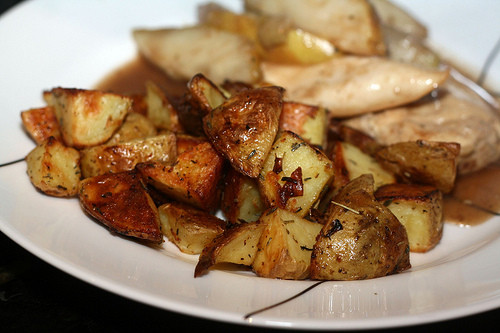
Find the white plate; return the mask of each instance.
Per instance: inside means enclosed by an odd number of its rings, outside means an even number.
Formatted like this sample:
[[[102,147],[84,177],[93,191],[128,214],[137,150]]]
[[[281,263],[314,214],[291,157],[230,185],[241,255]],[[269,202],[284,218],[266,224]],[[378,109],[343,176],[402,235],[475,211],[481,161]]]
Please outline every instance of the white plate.
[[[26,174],[24,162],[0,168],[0,227],[3,232],[29,251],[62,270],[92,284],[134,300],[169,310],[210,319],[257,326],[320,329],[380,328],[433,322],[489,310],[500,306],[500,268],[497,258],[500,248],[500,219],[496,218],[478,227],[466,228],[446,225],[442,242],[436,249],[425,255],[411,254],[413,269],[402,274],[371,280],[347,282],[328,282],[289,302],[246,319],[244,315],[288,298],[313,285],[313,281],[283,281],[258,278],[247,272],[229,271],[212,271],[206,276],[194,280],[193,273],[196,258],[181,254],[168,242],[162,250],[155,250],[111,234],[105,228],[85,217],[76,199],[59,199],[41,195],[31,185]],[[127,1],[121,0],[51,1],[27,1],[1,17],[0,82],[2,118],[0,125],[0,164],[22,158],[35,146],[22,129],[19,114],[21,110],[42,105],[41,91],[56,86],[92,87],[102,76],[135,56],[135,50],[130,34],[132,28],[187,24],[194,21],[196,1]],[[496,1],[439,1],[400,1],[429,26],[432,40],[477,74],[500,35],[500,22],[496,17],[500,10],[500,2]],[[498,85],[500,59],[492,64],[488,81]],[[239,1],[223,1],[232,8],[239,8]]]

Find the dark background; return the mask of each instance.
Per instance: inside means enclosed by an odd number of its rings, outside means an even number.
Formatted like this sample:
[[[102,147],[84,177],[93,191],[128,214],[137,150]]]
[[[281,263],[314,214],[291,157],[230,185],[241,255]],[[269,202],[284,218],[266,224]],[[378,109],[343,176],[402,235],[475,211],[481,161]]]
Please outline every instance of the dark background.
[[[132,301],[92,286],[53,267],[34,256],[0,233],[0,332],[31,332],[35,331],[54,332],[120,332],[127,331],[164,332],[172,330],[178,332],[200,330],[252,332],[256,331],[281,332],[286,330],[275,330],[215,322],[162,310]],[[496,324],[500,317],[500,309],[449,321],[398,329],[385,329],[384,332],[406,332],[461,331],[490,332],[497,331]],[[0,0],[0,14],[20,1],[13,0]]]

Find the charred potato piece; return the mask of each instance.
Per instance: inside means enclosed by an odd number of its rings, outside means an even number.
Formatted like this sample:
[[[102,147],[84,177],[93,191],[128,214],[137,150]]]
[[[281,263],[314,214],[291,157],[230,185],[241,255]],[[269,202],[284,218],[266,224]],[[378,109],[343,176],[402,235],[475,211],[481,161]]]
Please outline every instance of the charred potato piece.
[[[196,266],[194,276],[198,277],[204,274],[214,265],[222,263],[228,263],[247,266],[251,266],[257,253],[257,245],[265,225],[258,222],[248,223],[236,224],[228,228],[221,234],[213,239],[209,245],[203,249]]]
[[[270,278],[291,279],[304,279],[308,277],[312,250],[316,237],[322,228],[321,224],[315,223],[304,219],[288,211],[278,208],[272,208],[261,215],[260,223],[266,225],[263,231],[258,244],[258,250],[252,265],[253,269],[258,276]]]
[[[334,165],[322,151],[311,145],[292,132],[282,131],[278,136],[266,160],[258,179],[260,191],[265,202],[268,207],[275,206],[289,210],[301,217],[305,216],[321,197],[334,177]]]
[[[230,168],[225,178],[223,194],[221,205],[221,209],[229,223],[252,222],[257,221],[264,209],[264,204],[261,197],[257,181],[254,179],[244,175],[231,168]]]
[[[187,90],[184,95],[181,103],[179,103],[178,109],[180,121],[188,133],[197,136],[204,136],[205,134],[203,127],[203,117],[225,101],[226,97],[221,89],[214,83],[202,74],[198,73],[191,78],[187,85]]]
[[[242,91],[242,92],[230,98],[213,110],[202,119],[205,133],[216,149],[227,158],[233,167],[241,173],[253,178],[257,177],[268,155],[278,131],[280,114],[282,109],[283,88],[271,86]]]
[[[173,199],[205,210],[212,211],[218,207],[220,200],[220,192],[219,185],[222,175],[224,163],[224,159],[215,151],[209,142],[204,142],[178,155],[176,160],[173,165],[166,165],[158,162],[144,163],[138,164],[136,167],[144,176],[149,184],[153,186],[161,192]]]
[[[86,212],[114,232],[124,235],[156,243],[163,243],[163,235],[160,229],[160,221],[157,208],[148,193],[139,175],[134,171],[129,171],[112,174],[106,174],[85,179],[81,182],[79,192],[79,197],[81,205]]]
[[[162,205],[158,208],[161,225],[161,229],[164,235],[173,243],[178,247],[181,252],[189,254],[200,254],[205,247],[218,235],[224,231],[226,222],[206,212],[181,203],[172,202]]]
[[[179,132],[183,130],[180,124],[177,111],[161,89],[161,88],[152,81],[148,81],[146,84],[146,91],[145,100],[147,107],[147,118],[150,119],[154,126],[159,129],[168,130],[174,132]]]
[[[386,169],[394,173],[401,182],[431,185],[436,187],[444,193],[449,193],[453,188],[457,171],[457,161],[460,151],[460,144],[449,142],[433,142],[421,140],[416,141],[395,143],[388,146],[378,151],[375,156],[378,162]]]
[[[143,163],[153,161],[157,161],[164,164],[170,164],[174,162],[176,158],[176,138],[173,132],[152,137],[144,138],[121,143],[100,145],[81,150],[81,164],[83,177],[86,178],[106,173],[113,173],[132,170],[139,163]]]
[[[385,55],[384,43],[376,14],[368,2],[363,0],[347,1],[343,0],[323,1],[293,0],[245,0],[245,7],[247,11],[268,15],[285,17],[298,28],[328,40],[342,51],[366,56],[373,55]]]
[[[60,133],[59,124],[55,115],[54,109],[51,107],[43,107],[41,108],[37,108],[24,111],[21,112],[21,117],[23,125],[25,129],[31,137],[36,143],[36,144],[40,144],[51,136],[59,140],[61,135]]]
[[[283,107],[280,118],[280,129],[287,130],[297,134],[309,143],[317,146],[324,147],[326,143],[326,134],[327,112],[325,108],[294,102],[287,101],[283,103]]]
[[[197,73],[202,73],[218,84],[227,79],[252,83],[259,81],[261,76],[258,53],[253,43],[244,36],[204,25],[179,28],[152,30],[134,30],[133,37],[140,53],[147,59],[162,69],[174,79],[188,80]]]
[[[410,268],[408,238],[405,228],[392,213],[389,209],[375,199],[373,192],[374,181],[372,176],[367,174],[354,179],[345,186],[333,200],[326,214],[326,222],[321,231],[313,248],[310,278],[320,280],[355,280],[375,278],[403,271]]]
[[[122,124],[128,112],[131,111],[133,101],[130,97],[93,90],[62,88],[58,87],[48,91],[44,92],[43,96],[49,106],[53,107],[60,126],[63,141],[68,146],[78,148],[82,148],[101,144],[109,140],[114,133]]]
[[[106,143],[108,145],[122,143],[137,139],[151,137],[156,135],[157,131],[153,123],[145,116],[139,113],[135,112],[130,112],[126,117],[123,123],[118,130]]]
[[[30,180],[34,186],[44,193],[52,196],[65,197],[75,196],[78,191],[78,185],[81,177],[80,162],[80,155],[78,151],[70,147],[66,147],[63,143],[53,137],[50,137],[36,147],[26,156],[27,170]]]
[[[415,252],[427,252],[436,246],[442,238],[443,226],[443,197],[441,191],[432,186],[408,184],[390,184],[377,189],[375,196],[378,201],[384,204],[398,219],[405,227],[409,239],[410,251]]]

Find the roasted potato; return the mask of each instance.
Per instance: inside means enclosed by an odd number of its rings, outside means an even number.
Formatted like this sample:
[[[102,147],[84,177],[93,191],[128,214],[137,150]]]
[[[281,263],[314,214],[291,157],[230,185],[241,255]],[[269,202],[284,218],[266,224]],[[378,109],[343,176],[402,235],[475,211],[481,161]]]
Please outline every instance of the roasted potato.
[[[147,107],[147,117],[157,129],[168,130],[174,132],[182,132],[182,127],[180,124],[177,111],[159,86],[152,81],[146,81],[146,91],[145,100]]]
[[[133,237],[155,243],[159,243],[163,242],[163,235],[160,228],[160,221],[157,208],[148,193],[145,186],[140,177],[135,170],[117,173],[101,175],[85,179],[81,181],[79,189],[79,199],[84,211],[106,226],[112,231],[122,235]]]
[[[34,148],[26,157],[27,167],[27,172],[31,181],[34,186],[44,193],[52,196],[65,197],[75,196],[78,191],[78,187],[81,176],[80,163],[80,155],[78,151],[73,148],[67,147],[61,142],[54,137],[50,137]]]
[[[291,212],[276,207],[270,209],[263,213],[258,223],[266,225],[263,231],[258,244],[258,249],[252,267],[256,274],[261,277],[287,279],[306,279],[309,275],[309,269],[311,258],[312,249],[316,241],[316,237],[322,228],[321,224],[315,223],[304,219]]]
[[[286,209],[303,218],[322,196],[334,177],[334,165],[322,151],[309,144],[293,132],[284,131],[279,133],[258,177],[259,187],[263,199],[268,207],[278,207]]]
[[[203,127],[203,117],[209,113],[225,101],[226,97],[222,90],[214,83],[202,74],[198,73],[191,78],[187,84],[187,88],[178,107],[178,111],[179,119],[186,132],[195,136],[204,136],[205,134]]]
[[[253,178],[258,176],[272,146],[279,127],[279,118],[281,113],[283,88],[271,86],[242,91],[238,94],[231,97],[214,109],[203,118],[203,125],[205,133],[217,151],[227,158],[233,167],[241,173]]]
[[[132,109],[132,99],[126,96],[94,90],[89,90],[58,87],[43,93],[43,97],[49,106],[53,107],[60,127],[63,141],[67,146],[78,148],[88,147],[104,143],[111,138],[114,133],[122,124],[127,114]]]
[[[26,110],[21,112],[21,117],[24,128],[36,144],[40,144],[51,136],[57,139],[60,139],[61,135],[58,122],[54,111],[53,107],[42,107]]]
[[[374,189],[374,181],[372,175],[366,174],[351,181],[336,195],[326,213],[326,222],[317,238],[312,254],[310,278],[320,280],[355,280],[375,278],[403,271],[410,268],[409,253],[409,243],[405,228],[388,208],[376,200],[373,193]]]
[[[261,77],[259,65],[259,58],[254,44],[244,36],[204,25],[154,30],[139,29],[133,31],[133,37],[140,53],[151,62],[164,70],[167,74],[176,79],[188,80],[198,73],[202,73],[218,84],[227,79],[252,83],[259,81]]]
[[[226,222],[207,212],[192,207],[187,205],[175,202],[171,202],[162,205],[158,208],[162,233],[174,244],[178,247],[181,252],[189,254],[200,254],[202,251],[214,238],[225,230]]]
[[[156,127],[154,125],[147,117],[139,113],[135,112],[131,112],[127,114],[127,115],[123,123],[117,131],[113,135],[105,144],[109,145],[127,142],[136,139],[151,137],[156,135],[157,133]]]
[[[460,146],[458,143],[446,142],[432,142],[421,140],[416,141],[395,143],[381,149],[376,153],[375,157],[381,166],[395,174],[401,181],[406,183],[423,184],[435,186],[444,193],[450,192],[453,188],[457,172],[457,161],[460,151]]]
[[[224,159],[217,153],[209,142],[203,142],[189,149],[178,155],[173,165],[168,165],[158,162],[140,163],[136,167],[147,180],[148,184],[152,185],[161,192],[173,199],[212,212],[219,206],[220,200],[220,190],[219,185],[223,173]]]
[[[225,177],[224,186],[221,204],[221,209],[229,223],[253,222],[259,219],[265,207],[261,197],[257,181],[254,179],[240,173],[233,168],[229,168],[227,175]]]
[[[228,228],[221,234],[213,239],[211,243],[205,247],[199,257],[198,263],[195,268],[194,277],[198,277],[204,274],[214,265],[222,263],[228,263],[247,266],[251,266],[257,253],[257,245],[265,225],[257,221],[252,223],[246,223],[236,224]]]
[[[245,0],[245,9],[250,12],[274,16],[281,16],[287,18],[298,28],[328,40],[334,45],[344,52],[368,56],[385,54],[385,47],[377,17],[369,3],[363,0],[344,0],[318,1],[296,0]]]
[[[175,133],[167,133],[156,136],[144,138],[121,143],[100,145],[81,150],[81,163],[82,173],[84,178],[95,176],[106,173],[112,173],[131,170],[139,163],[155,161],[164,164],[172,164],[177,158]]]
[[[405,227],[408,236],[410,251],[415,252],[427,252],[436,246],[442,238],[443,226],[444,222],[443,217],[443,199],[442,192],[432,186],[408,184],[391,184],[380,187],[375,193],[375,198],[391,211]]]
[[[311,144],[316,146],[323,147],[326,145],[327,123],[327,112],[325,108],[293,102],[285,101],[283,107],[280,118],[280,128],[284,130],[290,131],[295,133]]]

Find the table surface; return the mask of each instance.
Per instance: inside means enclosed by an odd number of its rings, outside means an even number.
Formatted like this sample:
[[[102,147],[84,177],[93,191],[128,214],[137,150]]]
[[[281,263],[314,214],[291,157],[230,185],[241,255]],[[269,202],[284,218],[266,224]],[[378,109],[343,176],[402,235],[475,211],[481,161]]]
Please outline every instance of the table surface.
[[[0,320],[2,332],[52,331],[57,332],[71,331],[98,332],[117,332],[139,330],[151,332],[165,332],[172,324],[176,325],[176,329],[185,331],[198,328],[228,331],[251,332],[264,329],[253,327],[206,320],[163,310],[142,304],[105,291],[71,276],[44,262],[28,252],[0,232]],[[500,316],[500,309],[454,320],[410,327],[382,330],[386,332],[408,332],[466,330],[472,329],[483,332],[492,331]],[[18,0],[1,0],[0,5],[0,14],[18,2]],[[276,330],[266,329],[266,331],[285,332],[281,329]]]

